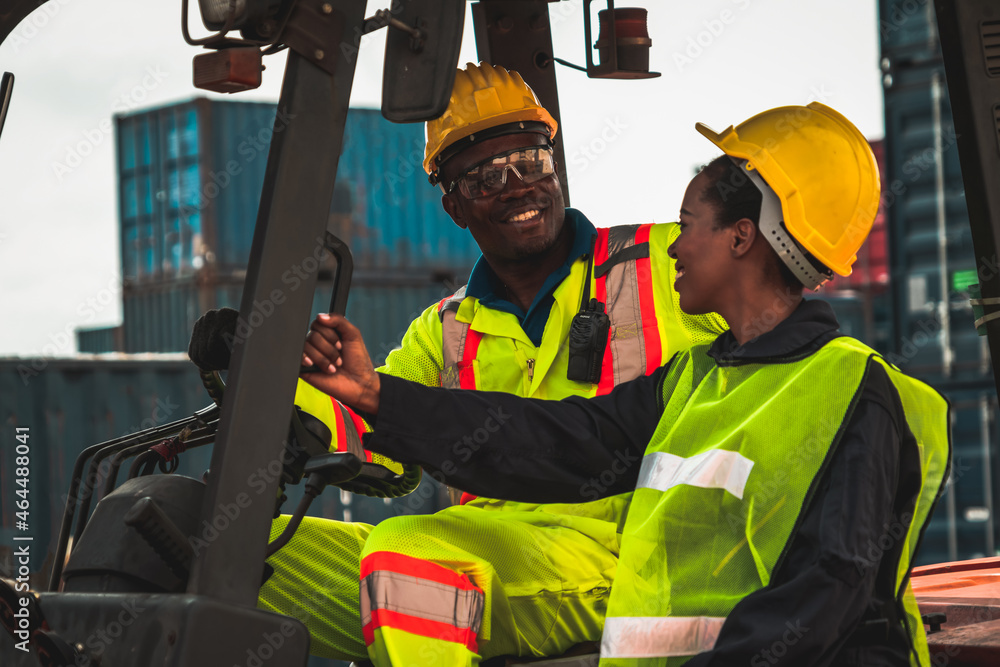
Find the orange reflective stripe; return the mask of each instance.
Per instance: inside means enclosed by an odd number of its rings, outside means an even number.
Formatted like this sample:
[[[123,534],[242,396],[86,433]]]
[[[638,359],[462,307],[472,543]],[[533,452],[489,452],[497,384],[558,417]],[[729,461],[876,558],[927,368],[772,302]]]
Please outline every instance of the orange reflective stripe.
[[[651,262],[649,257],[635,259],[642,323],[642,330],[645,343],[646,374],[650,374],[662,364],[662,348],[655,308]],[[635,235],[635,244],[648,243],[652,224],[646,224],[640,226]]]
[[[339,402],[331,397],[332,404],[334,409],[336,434],[334,434],[337,445],[338,451],[348,451],[348,441],[346,437],[346,431],[344,421],[344,416]]]
[[[484,605],[484,593],[466,575],[429,561],[393,552],[379,551],[365,557],[361,562],[360,612],[365,642],[369,646],[374,640],[374,630],[381,627],[389,627],[419,635],[463,644],[473,651],[477,652],[476,635],[481,624]]]
[[[465,338],[461,364],[459,366],[459,384],[460,388],[473,390],[477,389],[474,366],[474,361],[478,352],[478,349],[483,337],[482,333],[474,331],[470,326],[467,330]]]
[[[341,408],[350,420],[351,421],[351,425],[357,434],[359,441],[364,434],[368,432],[367,426],[363,419],[347,406],[341,404]],[[363,450],[365,460],[369,462],[373,461],[373,453],[367,450]]]
[[[366,646],[370,646],[374,641],[374,629],[381,627],[390,627],[418,635],[462,644],[474,653],[478,653],[478,647],[476,634],[471,628],[459,629],[442,622],[432,621],[385,609],[372,610],[371,622],[363,626],[363,635]]]
[[[614,331],[613,325],[608,332],[609,343],[606,347],[602,365],[601,377],[597,387],[596,395],[608,394],[615,386],[614,375],[614,359],[611,353],[610,341]],[[607,261],[609,252],[608,243],[609,228],[599,228],[594,250],[593,265],[598,266]],[[599,302],[607,304],[606,275],[595,280],[594,289],[592,294]]]
[[[394,552],[380,551],[368,555],[361,562],[360,575],[361,579],[378,570],[387,570],[445,584],[464,590],[481,590],[470,581],[467,576],[437,564],[421,559]]]

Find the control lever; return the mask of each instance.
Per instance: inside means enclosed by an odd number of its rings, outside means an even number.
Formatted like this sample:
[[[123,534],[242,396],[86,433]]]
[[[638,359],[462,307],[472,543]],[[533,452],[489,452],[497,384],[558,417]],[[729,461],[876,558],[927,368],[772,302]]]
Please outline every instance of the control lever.
[[[147,496],[137,501],[123,517],[125,524],[135,529],[153,549],[175,575],[183,581],[187,581],[194,554],[193,549],[178,527],[154,500]]]

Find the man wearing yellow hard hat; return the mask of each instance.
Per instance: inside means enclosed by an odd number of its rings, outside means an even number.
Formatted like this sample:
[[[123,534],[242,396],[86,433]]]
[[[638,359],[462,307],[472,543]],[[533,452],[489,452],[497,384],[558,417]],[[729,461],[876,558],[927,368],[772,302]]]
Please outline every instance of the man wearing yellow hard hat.
[[[665,357],[663,367],[596,397],[541,402],[502,393],[460,392],[428,388],[373,371],[358,330],[340,316],[315,319],[305,350],[311,361],[328,371],[310,376],[308,381],[348,405],[376,416],[365,446],[401,461],[417,462],[469,491],[532,502],[573,501],[584,486],[614,470],[601,496],[634,490],[626,521],[601,644],[601,667],[632,665],[931,665],[923,625],[907,579],[914,554],[949,469],[948,402],[931,388],[901,373],[867,346],[841,334],[829,304],[802,299],[803,287],[815,288],[836,274],[847,275],[873,222],[879,198],[878,168],[866,140],[849,121],[828,106],[815,104],[769,110],[719,134],[699,124],[698,130],[724,152],[690,182],[680,209],[681,232],[668,251],[677,263],[673,282],[685,313],[720,313],[732,328],[714,340]],[[452,458],[448,445],[497,412],[506,415],[504,422],[460,462]]]
[[[380,371],[427,385],[495,391],[542,399],[608,394],[616,384],[652,372],[679,350],[715,338],[726,326],[718,315],[687,316],[678,308],[668,248],[680,232],[677,224],[647,224],[596,229],[581,212],[566,208],[551,149],[557,135],[556,122],[517,73],[487,64],[469,65],[457,73],[449,108],[442,117],[427,124],[426,169],[432,184],[442,189],[442,205],[455,223],[473,234],[483,253],[463,289],[425,310],[411,325]],[[462,503],[431,516],[397,516],[376,526],[307,518],[289,543],[268,561],[275,571],[261,590],[260,607],[302,618],[311,632],[313,654],[342,659],[370,658],[378,664],[454,665],[498,655],[539,656],[557,654],[580,642],[598,641],[617,564],[619,534],[629,495],[601,499],[613,469],[562,504],[529,504],[463,495]],[[499,412],[447,444],[447,456],[460,464],[507,421]],[[333,425],[339,408],[326,395],[301,382],[295,404]],[[444,429],[457,416],[442,412],[435,415]],[[273,540],[288,519],[274,523]]]

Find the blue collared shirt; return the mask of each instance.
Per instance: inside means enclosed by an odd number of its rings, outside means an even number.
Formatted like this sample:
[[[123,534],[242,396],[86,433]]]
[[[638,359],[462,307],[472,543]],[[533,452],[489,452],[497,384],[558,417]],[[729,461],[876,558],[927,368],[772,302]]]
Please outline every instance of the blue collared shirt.
[[[466,295],[477,298],[481,304],[492,309],[510,313],[517,317],[524,332],[536,347],[541,345],[542,336],[554,301],[553,293],[558,285],[568,276],[574,262],[592,251],[593,238],[596,234],[596,227],[577,209],[567,208],[565,212],[565,224],[569,225],[573,238],[571,249],[564,264],[550,274],[536,295],[527,312],[500,295],[498,291],[506,292],[501,282],[482,255],[471,272],[467,286]]]

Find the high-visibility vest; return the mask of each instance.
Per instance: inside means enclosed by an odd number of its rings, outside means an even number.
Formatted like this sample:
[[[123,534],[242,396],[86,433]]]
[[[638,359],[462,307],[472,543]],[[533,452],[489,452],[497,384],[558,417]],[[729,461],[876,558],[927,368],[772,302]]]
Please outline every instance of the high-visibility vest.
[[[701,345],[677,356],[663,384],[664,412],[645,453],[622,539],[619,566],[609,605],[601,651],[601,667],[625,665],[679,665],[697,653],[712,649],[727,615],[742,598],[767,585],[795,534],[798,520],[837,445],[842,427],[850,417],[870,365],[883,366],[899,393],[908,424],[918,444],[923,484],[903,540],[896,578],[897,602],[914,647],[913,665],[929,665],[926,637],[907,579],[915,549],[946,476],[950,459],[947,401],[931,388],[899,372],[866,346],[852,339],[839,337],[805,359],[784,363],[717,366]]]
[[[504,392],[524,397],[558,400],[570,396],[592,396],[609,391],[616,384],[655,370],[664,360],[694,344],[710,342],[729,327],[718,314],[693,316],[682,312],[673,283],[677,269],[666,251],[680,233],[679,224],[663,223],[597,229],[590,294],[606,304],[611,321],[601,380],[597,385],[567,380],[568,340],[571,321],[579,310],[587,274],[587,261],[578,259],[571,265],[570,273],[556,288],[540,346],[531,342],[515,315],[481,305],[478,299],[459,292],[428,307],[409,325],[400,348],[393,350],[378,371],[431,386],[455,386],[447,378],[464,376],[467,388]],[[595,490],[592,497],[585,494],[572,510],[577,515],[618,523],[623,519],[628,495],[600,499]],[[333,399],[300,380],[295,403],[324,420],[337,436],[338,408],[327,406]],[[494,501],[522,510],[531,504]],[[335,437],[335,449],[344,449],[341,439]],[[613,533],[606,540],[617,543]]]
[[[695,317],[684,314],[674,302],[659,304],[664,295],[677,296],[672,288],[660,293],[654,287],[654,279],[662,281],[669,277],[665,266],[659,276],[654,268],[657,263],[667,264],[666,249],[680,231],[677,225],[671,225],[665,230],[670,236],[657,243],[663,258],[651,257],[650,237],[655,225],[643,224],[599,229],[594,245],[590,294],[603,304],[611,322],[600,381],[591,387],[565,380],[574,385],[565,395],[585,395],[605,394],[618,384],[652,372],[662,364],[664,348],[671,354],[689,346],[692,341],[690,329],[722,333],[714,327],[725,324],[717,316]],[[476,363],[485,332],[470,326],[478,306],[476,300],[467,296],[464,287],[440,302],[438,311],[442,322],[442,347],[444,366],[441,376],[441,386],[452,388],[478,389]],[[665,316],[672,320],[689,321],[688,327],[659,322]],[[536,359],[530,359],[531,373],[537,372]],[[560,349],[567,348],[565,338],[559,338]],[[579,280],[579,293],[583,292],[583,282]],[[576,310],[562,314],[571,318]],[[579,294],[574,303],[580,303]]]
[[[621,225],[599,229],[594,243],[590,294],[604,305],[610,323],[599,383],[591,384],[568,380],[563,366],[554,371],[538,362],[554,358],[565,364],[569,323],[576,310],[550,315],[550,321],[564,330],[564,335],[554,339],[557,349],[532,352],[527,345],[516,351],[528,350],[524,363],[529,367],[529,381],[533,382],[535,373],[549,371],[548,384],[561,386],[560,391],[541,397],[559,399],[572,395],[588,396],[607,394],[618,384],[651,373],[675,352],[715,336],[728,328],[718,315],[691,316],[680,310],[676,292],[672,289],[673,263],[665,252],[679,233],[679,225]],[[483,388],[478,380],[484,357],[489,358],[491,352],[480,350],[483,337],[503,332],[492,325],[479,330],[472,324],[480,308],[477,300],[466,295],[465,286],[439,303],[438,312],[441,319],[443,367],[440,386],[467,389]],[[587,272],[582,261],[569,279],[569,304],[580,304]],[[513,315],[503,314],[511,328],[519,326]],[[499,341],[502,354],[509,356],[509,342]],[[467,502],[475,496],[461,494],[460,502]],[[525,335],[518,331],[511,331],[510,338]]]

